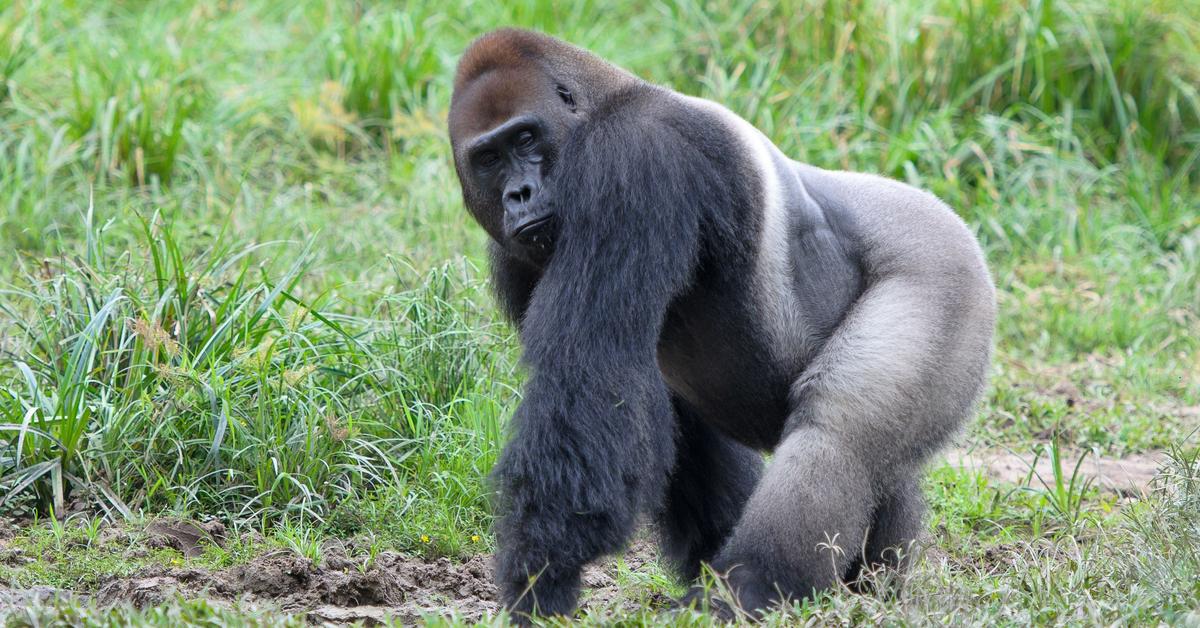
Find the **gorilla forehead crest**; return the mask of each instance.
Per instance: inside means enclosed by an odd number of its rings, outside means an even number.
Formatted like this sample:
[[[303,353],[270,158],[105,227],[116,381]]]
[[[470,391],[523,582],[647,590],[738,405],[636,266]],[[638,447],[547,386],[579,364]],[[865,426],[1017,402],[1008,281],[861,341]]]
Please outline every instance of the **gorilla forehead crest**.
[[[585,50],[539,33],[515,29],[501,29],[480,37],[465,51],[456,71],[450,118],[450,130],[452,138],[488,130],[518,111],[535,107],[547,93],[560,93],[559,87],[569,91],[577,107],[585,101],[582,86],[586,80],[590,92],[607,92],[637,82],[635,77]]]
[[[584,564],[623,548],[643,514],[654,518],[664,555],[681,579],[693,581],[706,563],[727,580],[727,602],[753,612],[804,598],[879,567],[904,568],[906,552],[922,528],[921,465],[968,417],[985,381],[995,317],[995,296],[981,250],[964,223],[935,196],[878,176],[826,170],[791,160],[749,123],[718,104],[651,85],[579,48],[537,33],[501,29],[472,43],[458,67],[448,122],[465,206],[489,235],[493,286],[503,311],[517,324],[529,377],[511,423],[511,438],[491,474],[498,492],[496,577],[502,600],[519,624],[536,615],[569,615],[576,606]],[[846,545],[840,554],[821,550],[831,539]],[[765,471],[760,451],[776,453]],[[708,594],[695,588],[685,603]]]

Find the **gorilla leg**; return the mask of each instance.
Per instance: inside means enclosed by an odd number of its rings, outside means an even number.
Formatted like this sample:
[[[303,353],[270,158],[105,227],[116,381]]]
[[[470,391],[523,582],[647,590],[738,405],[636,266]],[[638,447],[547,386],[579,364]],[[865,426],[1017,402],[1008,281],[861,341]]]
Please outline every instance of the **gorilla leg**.
[[[920,511],[914,479],[922,459],[945,441],[969,411],[973,394],[963,394],[961,382],[979,382],[975,374],[984,366],[956,345],[956,336],[943,333],[937,294],[914,282],[892,278],[867,289],[792,389],[792,410],[774,460],[752,498],[731,539],[713,565],[720,571],[730,570],[729,581],[743,609],[761,608],[782,599],[805,597],[845,579],[866,545],[869,558],[876,553],[886,559],[886,547],[911,537],[919,522]],[[875,540],[866,535],[876,522],[880,525]],[[962,378],[947,378],[945,373],[962,373]]]
[[[677,444],[676,460],[663,505],[656,518],[660,534],[663,553],[678,575],[686,581],[698,577],[701,562],[711,561],[734,528],[761,474],[763,463],[759,453],[738,443],[696,417],[682,401],[676,400],[675,405],[680,434]]]
[[[904,569],[911,559],[912,544],[920,534],[925,507],[916,476],[900,479],[890,492],[884,496],[875,511],[866,542],[846,576],[847,583],[853,584],[864,572],[879,568]]]
[[[776,450],[775,457],[751,499],[732,537],[714,563],[714,568],[727,576],[729,585],[741,607],[748,610],[761,609],[781,600],[804,597],[833,585],[842,579],[860,552],[874,506],[871,496],[871,478],[865,467],[833,435],[816,428],[794,430]]]
[[[864,556],[867,566],[880,565],[893,568],[905,567],[912,550],[911,545],[918,537],[921,530],[925,506],[916,477],[902,479],[877,507],[873,523],[865,550]]]

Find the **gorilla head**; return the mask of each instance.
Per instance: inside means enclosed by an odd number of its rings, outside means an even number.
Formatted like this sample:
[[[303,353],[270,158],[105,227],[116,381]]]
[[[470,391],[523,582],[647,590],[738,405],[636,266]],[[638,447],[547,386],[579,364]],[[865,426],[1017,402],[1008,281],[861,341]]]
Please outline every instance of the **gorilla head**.
[[[449,119],[449,128],[456,168],[462,185],[465,203],[479,224],[512,256],[537,265],[545,264],[552,251],[559,220],[552,186],[548,185],[563,143],[579,125],[585,122],[598,97],[633,83],[634,77],[566,44],[524,31],[506,29],[493,32],[479,39],[464,56],[458,67]]]

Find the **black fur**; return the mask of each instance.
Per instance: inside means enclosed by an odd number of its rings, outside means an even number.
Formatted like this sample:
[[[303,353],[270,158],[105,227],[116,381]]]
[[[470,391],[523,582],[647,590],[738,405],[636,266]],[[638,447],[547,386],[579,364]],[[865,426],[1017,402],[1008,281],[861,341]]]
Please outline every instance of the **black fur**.
[[[534,288],[541,275],[541,270],[508,253],[496,242],[489,242],[493,288],[500,306],[505,315],[519,326],[523,320]]]
[[[697,417],[684,401],[677,399],[675,405],[679,431],[676,458],[665,499],[655,519],[659,529],[664,557],[684,580],[692,580],[699,575],[702,562],[711,562],[732,531],[761,475],[763,462],[760,454],[723,434]]]
[[[657,346],[669,304],[689,285],[698,255],[707,200],[725,195],[720,176],[670,121],[642,114],[651,103],[652,89],[638,88],[615,96],[566,142],[550,188],[562,196],[549,199],[563,219],[554,254],[529,297],[520,325],[525,362],[530,372],[524,398],[513,419],[514,433],[493,474],[503,497],[497,529],[499,548],[497,574],[506,606],[518,613],[563,614],[574,609],[581,569],[589,561],[623,547],[640,513],[652,511],[662,501],[674,459],[676,427],[669,392],[657,365]],[[524,282],[511,280],[511,268],[497,268],[500,291],[514,291],[501,301],[519,303]]]

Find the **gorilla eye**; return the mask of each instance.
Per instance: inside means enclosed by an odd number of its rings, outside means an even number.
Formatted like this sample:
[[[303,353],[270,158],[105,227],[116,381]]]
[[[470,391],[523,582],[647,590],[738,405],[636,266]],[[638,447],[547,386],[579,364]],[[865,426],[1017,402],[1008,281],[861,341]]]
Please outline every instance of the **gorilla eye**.
[[[556,85],[556,91],[562,101],[569,106],[572,111],[575,111],[576,104],[573,96],[569,89],[561,85]]]
[[[530,131],[526,130],[521,132],[516,139],[516,145],[520,148],[530,148],[534,143],[534,134]]]
[[[494,151],[487,151],[479,154],[476,158],[476,163],[480,166],[487,168],[489,168],[498,164],[500,160],[499,154]]]

